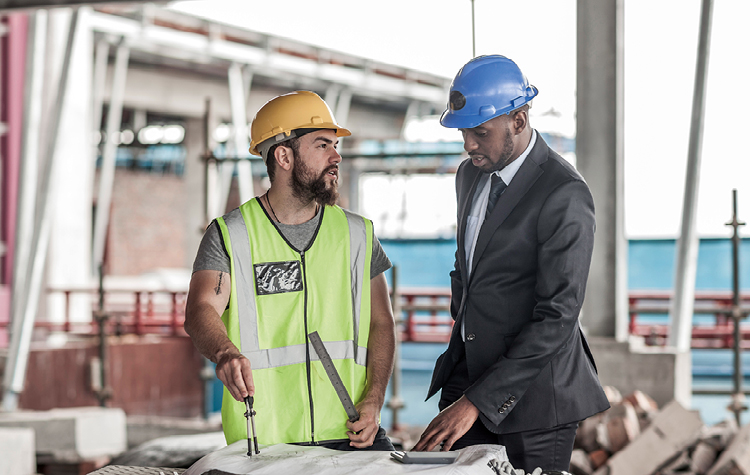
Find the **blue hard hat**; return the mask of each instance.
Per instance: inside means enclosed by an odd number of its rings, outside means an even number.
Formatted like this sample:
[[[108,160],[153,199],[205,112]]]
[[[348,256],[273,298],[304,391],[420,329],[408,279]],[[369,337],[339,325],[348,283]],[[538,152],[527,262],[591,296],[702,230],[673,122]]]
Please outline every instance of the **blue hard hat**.
[[[500,55],[487,55],[474,58],[461,68],[451,84],[448,105],[440,120],[441,125],[448,128],[473,128],[493,118],[510,112],[531,101],[538,93],[537,88],[530,84],[514,61]]]

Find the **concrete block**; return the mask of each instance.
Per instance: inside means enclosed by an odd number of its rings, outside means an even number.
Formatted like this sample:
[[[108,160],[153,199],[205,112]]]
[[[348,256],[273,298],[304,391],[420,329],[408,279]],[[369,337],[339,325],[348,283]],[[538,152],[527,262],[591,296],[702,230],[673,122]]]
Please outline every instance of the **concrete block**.
[[[577,430],[575,442],[575,447],[580,448],[589,453],[602,448],[597,441],[597,429],[603,418],[603,414],[598,414],[581,421]]]
[[[574,449],[571,455],[570,468],[570,473],[573,475],[590,475],[593,473],[593,469],[587,453],[581,449]]]
[[[698,413],[684,409],[678,402],[674,401],[665,406],[655,417],[651,424],[641,435],[622,450],[611,457],[607,463],[610,475],[650,474],[669,461],[698,440],[703,424]]]
[[[37,457],[48,457],[57,461],[75,462],[120,454],[126,450],[126,417],[124,411],[115,408],[85,407],[77,408],[54,409],[49,411],[22,411],[10,413],[0,413],[0,427],[23,427],[33,429],[35,433]]]
[[[741,428],[732,441],[716,462],[712,468],[708,471],[708,475],[750,475],[750,423]]]
[[[612,406],[609,410],[604,413],[604,419],[602,424],[598,428],[598,437],[597,439],[602,447],[611,453],[615,453],[621,450],[637,437],[640,433],[640,424],[635,410],[631,404],[624,400],[622,403]]]
[[[717,459],[717,451],[713,446],[706,442],[699,442],[693,452],[690,469],[697,474],[702,475],[707,473]]]
[[[588,341],[598,368],[598,375],[602,385],[615,387],[623,394],[629,394],[637,390],[642,391],[650,396],[661,407],[673,400],[677,400],[683,407],[690,407],[692,391],[692,365],[690,352],[679,352],[673,349],[658,347],[647,347],[637,337],[628,342],[618,342],[611,338],[591,337]]]
[[[34,430],[29,428],[0,428],[0,475],[32,475],[36,473],[35,441]]]

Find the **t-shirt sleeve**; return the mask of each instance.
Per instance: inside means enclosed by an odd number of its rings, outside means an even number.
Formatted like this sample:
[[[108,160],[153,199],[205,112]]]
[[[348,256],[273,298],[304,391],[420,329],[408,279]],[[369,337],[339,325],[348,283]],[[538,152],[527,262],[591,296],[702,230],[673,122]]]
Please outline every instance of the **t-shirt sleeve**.
[[[376,236],[374,236],[372,249],[370,273],[371,279],[391,268],[392,264],[382,247],[381,244]]]
[[[222,235],[218,225],[214,219],[208,227],[200,243],[193,265],[193,273],[203,270],[212,270],[230,273],[230,263],[229,256],[224,246]]]

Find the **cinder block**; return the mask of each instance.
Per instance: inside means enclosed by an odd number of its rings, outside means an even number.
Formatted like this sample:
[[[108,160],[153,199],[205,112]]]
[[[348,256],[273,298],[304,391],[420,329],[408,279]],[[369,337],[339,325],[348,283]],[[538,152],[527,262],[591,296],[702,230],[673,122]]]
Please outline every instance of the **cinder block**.
[[[611,457],[607,463],[610,475],[650,474],[672,459],[689,446],[697,441],[703,424],[701,418],[696,412],[687,410],[674,400],[665,406],[655,417],[651,424],[641,435],[622,450]]]
[[[29,428],[0,428],[0,475],[32,475],[36,473],[36,466],[34,434],[34,430]]]
[[[725,451],[721,455],[718,460],[708,472],[708,475],[750,475],[750,423],[741,428]]]
[[[126,417],[124,411],[115,408],[85,407],[77,408],[54,409],[49,411],[23,411],[0,414],[0,427],[23,427],[33,429],[35,433],[36,449],[37,456],[49,457],[57,461],[75,462],[120,454],[126,450]]]

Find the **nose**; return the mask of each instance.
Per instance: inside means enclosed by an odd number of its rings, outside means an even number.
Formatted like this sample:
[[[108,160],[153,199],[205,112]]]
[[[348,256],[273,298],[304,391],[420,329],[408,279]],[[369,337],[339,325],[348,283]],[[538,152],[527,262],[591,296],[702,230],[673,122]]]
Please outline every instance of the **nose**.
[[[472,139],[470,134],[464,134],[463,141],[464,139],[464,150],[468,152],[472,152],[478,148],[478,145],[476,141]]]
[[[340,163],[342,160],[342,158],[340,154],[337,149],[331,147],[332,151],[333,151],[329,160],[331,163],[336,164]]]

